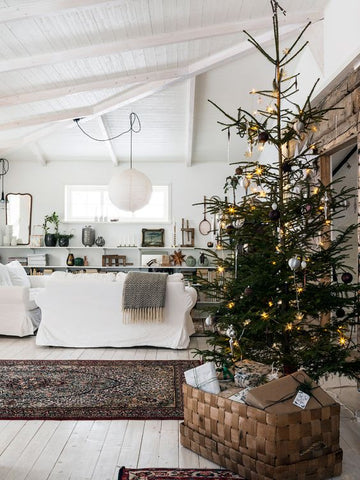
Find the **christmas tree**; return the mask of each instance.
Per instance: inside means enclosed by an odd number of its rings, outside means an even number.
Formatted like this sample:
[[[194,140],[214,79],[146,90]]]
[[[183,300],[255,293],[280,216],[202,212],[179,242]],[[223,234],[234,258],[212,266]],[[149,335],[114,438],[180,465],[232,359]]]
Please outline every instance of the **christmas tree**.
[[[285,70],[305,46],[301,40],[308,24],[289,48],[281,51],[278,24],[278,10],[284,11],[275,0],[270,1],[273,13],[274,55],[270,54],[246,31],[249,40],[266,60],[273,64],[275,72],[271,88],[249,92],[268,101],[268,107],[253,113],[238,107],[236,115],[230,115],[214,104],[224,114],[224,121],[218,122],[229,136],[232,131],[248,141],[247,159],[238,163],[233,175],[227,178],[224,189],[225,198],[213,197],[207,201],[207,211],[215,215],[218,220],[216,251],[206,251],[218,268],[216,278],[211,281],[200,279],[202,291],[216,300],[214,310],[207,320],[209,349],[196,351],[206,360],[215,362],[219,368],[229,367],[240,359],[250,359],[279,367],[286,373],[302,368],[315,379],[331,372],[359,378],[360,363],[356,355],[358,348],[353,339],[359,312],[357,272],[348,265],[349,242],[358,225],[351,225],[340,231],[333,222],[345,215],[346,201],[354,196],[354,192],[348,188],[322,182],[319,173],[319,155],[316,145],[309,143],[310,134],[326,116],[327,111],[312,105],[311,100],[315,85],[303,105],[298,105],[294,99],[298,90],[298,75],[287,76]],[[276,149],[277,161],[272,163],[262,163],[252,160],[252,150],[270,144]],[[245,195],[239,198],[240,187],[245,190]]]

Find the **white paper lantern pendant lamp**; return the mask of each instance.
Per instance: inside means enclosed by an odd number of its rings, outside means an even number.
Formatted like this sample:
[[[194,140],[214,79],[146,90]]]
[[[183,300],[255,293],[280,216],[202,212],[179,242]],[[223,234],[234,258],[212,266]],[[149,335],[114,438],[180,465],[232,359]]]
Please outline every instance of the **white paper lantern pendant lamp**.
[[[133,112],[129,115],[130,126],[128,130],[106,140],[112,140],[130,132],[130,168],[125,170],[120,170],[115,173],[109,182],[108,189],[109,198],[114,205],[121,210],[134,212],[142,208],[149,203],[152,192],[152,184],[148,177],[143,173],[138,170],[133,168],[132,163],[132,134],[141,132],[141,125],[140,120],[137,114]],[[104,141],[90,136],[82,129],[78,123],[80,119],[74,119],[78,126],[86,135],[95,140]]]
[[[108,186],[108,191],[109,197],[112,203],[121,210],[133,212],[140,209],[149,203],[152,192],[152,186],[150,181],[147,176],[138,170],[131,167],[129,169],[116,172],[111,179]]]
[[[108,188],[109,197],[112,203],[121,210],[134,212],[142,208],[149,203],[152,192],[152,186],[150,181],[147,176],[138,170],[132,167],[132,140],[133,132],[138,134],[141,130],[141,126],[139,118],[133,111],[129,116],[130,126],[130,168],[124,171],[116,172],[111,179]],[[137,128],[134,127],[135,122],[137,122]]]

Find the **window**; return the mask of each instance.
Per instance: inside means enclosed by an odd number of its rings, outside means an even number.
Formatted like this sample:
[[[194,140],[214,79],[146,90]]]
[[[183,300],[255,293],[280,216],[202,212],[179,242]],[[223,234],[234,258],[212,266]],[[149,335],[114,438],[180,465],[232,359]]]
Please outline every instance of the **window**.
[[[65,221],[73,222],[100,221],[115,221],[133,223],[146,222],[150,223],[169,222],[169,186],[153,186],[153,190],[151,198],[148,204],[141,209],[135,212],[122,211],[113,205],[108,196],[107,186],[101,185],[65,185]]]

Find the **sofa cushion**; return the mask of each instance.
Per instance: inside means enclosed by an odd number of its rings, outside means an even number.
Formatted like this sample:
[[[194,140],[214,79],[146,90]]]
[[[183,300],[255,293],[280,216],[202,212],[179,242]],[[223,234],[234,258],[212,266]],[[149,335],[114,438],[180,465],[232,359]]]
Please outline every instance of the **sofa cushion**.
[[[14,286],[29,287],[30,289],[30,281],[26,272],[22,265],[16,260],[11,262],[6,265],[11,280],[11,284]]]
[[[168,275],[167,280],[167,282],[181,282],[183,279],[183,274],[181,273],[176,273]],[[123,272],[118,272],[116,275],[116,281],[119,282],[124,282],[126,278],[127,273]]]
[[[183,281],[183,274],[181,273],[175,273],[168,276],[168,282],[176,282]]]
[[[10,277],[9,272],[6,266],[2,264],[0,264],[0,286],[12,286],[11,278]]]
[[[111,272],[105,273],[90,273],[92,274],[84,273],[80,273],[76,274],[69,272],[64,272],[56,271],[49,277],[49,282],[58,281],[85,282],[92,282],[96,281],[107,282],[113,282],[115,279],[115,274]]]

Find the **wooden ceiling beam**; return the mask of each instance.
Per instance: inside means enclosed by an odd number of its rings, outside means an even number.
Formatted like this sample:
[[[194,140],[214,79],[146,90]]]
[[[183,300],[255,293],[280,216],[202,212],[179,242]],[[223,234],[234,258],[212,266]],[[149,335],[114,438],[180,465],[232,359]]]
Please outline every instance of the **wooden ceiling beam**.
[[[191,166],[192,162],[193,143],[194,133],[194,124],[195,102],[195,94],[196,76],[192,76],[188,81],[187,90],[187,110],[186,133],[186,143],[185,162],[186,166]]]
[[[119,166],[119,162],[114,150],[114,149],[110,139],[109,141],[102,142],[106,148],[110,158],[112,162],[115,166]],[[103,119],[101,115],[97,117],[98,124],[100,132],[100,137],[106,139],[104,138],[109,138],[110,136]]]
[[[81,93],[101,90],[106,89],[113,89],[158,80],[172,79],[180,77],[187,73],[187,68],[183,69],[176,68],[172,69],[167,69],[135,74],[110,76],[94,80],[80,81],[75,84],[63,87],[51,88],[35,91],[0,97],[0,106],[9,106],[47,100],[51,100],[70,95]]]
[[[243,29],[249,29],[256,30],[256,23],[259,28],[263,28],[264,19],[258,20],[247,20],[241,23],[223,24],[214,25],[207,27],[172,32],[111,42],[99,44],[93,44],[82,47],[22,57],[11,58],[0,61],[0,72],[7,72],[47,65],[50,65],[88,58],[105,56],[129,51],[162,46],[217,36],[232,34],[242,32]],[[304,13],[302,16],[304,21],[311,17],[315,21],[320,19],[319,15],[315,16]],[[288,17],[286,25],[291,25],[291,16]],[[267,26],[269,21],[267,17]]]
[[[18,5],[14,7],[4,7],[0,9],[0,24],[15,21],[48,15],[56,14],[64,10],[71,10],[99,5],[119,3],[119,0],[45,0],[41,1],[36,1],[26,4]]]
[[[185,69],[181,77],[161,80],[157,80],[147,83],[143,83],[111,97],[93,106],[82,107],[78,109],[71,109],[19,118],[4,123],[0,123],[0,131],[23,126],[40,125],[49,122],[56,122],[75,118],[101,115],[117,109],[151,95],[179,81],[184,80],[209,70],[220,65],[233,60],[247,54],[254,48],[250,42],[244,41],[230,48],[195,62]],[[299,31],[300,25],[287,25],[279,28],[279,32],[283,39]],[[258,36],[256,40],[264,46],[273,41],[272,30]]]

